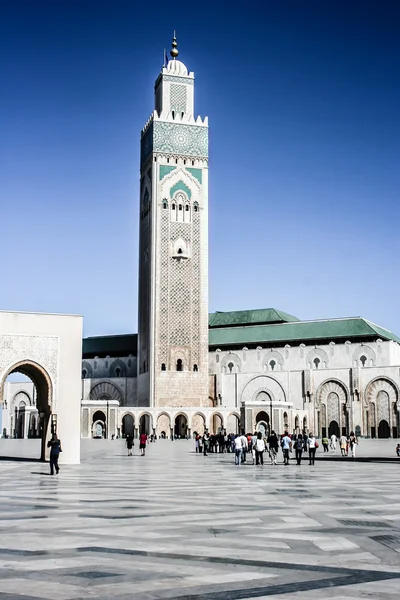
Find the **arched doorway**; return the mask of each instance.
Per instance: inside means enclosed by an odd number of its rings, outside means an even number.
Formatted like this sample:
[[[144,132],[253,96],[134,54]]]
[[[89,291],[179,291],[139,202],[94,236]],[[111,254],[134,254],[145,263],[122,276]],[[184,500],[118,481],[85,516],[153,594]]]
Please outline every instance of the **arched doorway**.
[[[331,421],[329,425],[328,432],[328,437],[330,438],[333,434],[338,438],[340,437],[340,433],[339,424],[338,425],[337,421]]]
[[[139,434],[145,433],[143,434],[150,435],[152,432],[152,428],[151,419],[150,415],[146,413],[147,414],[143,414],[140,418],[139,425]]]
[[[180,438],[185,438],[187,435],[188,425],[188,421],[186,415],[182,414],[180,414],[176,416],[174,426],[174,433],[175,437]]]
[[[239,415],[233,413],[228,416],[227,421],[227,433],[231,433],[236,434],[240,433],[240,420]]]
[[[378,438],[389,438],[390,436],[390,429],[389,424],[386,420],[382,420],[379,422],[378,431]]]
[[[192,416],[192,433],[194,434],[196,433],[200,435],[203,435],[205,431],[206,427],[206,422],[205,417],[202,413],[198,413]]]
[[[133,436],[134,434],[134,419],[132,415],[128,413],[124,415],[122,419],[122,423],[121,432],[123,437],[127,437],[129,435]]]
[[[216,413],[211,416],[210,425],[211,423],[211,433],[215,435],[221,432],[223,432],[224,427],[223,426],[223,420],[221,415],[217,413]]]
[[[167,413],[163,413],[158,416],[157,420],[156,431],[157,436],[164,438],[166,437],[170,437],[171,425],[171,420],[168,414]]]
[[[261,432],[263,436],[263,437],[267,437],[269,435],[270,425],[270,419],[268,413],[264,411],[261,411],[257,414],[256,419],[256,430]]]
[[[97,439],[106,437],[106,417],[103,411],[98,410],[94,412],[92,419],[92,437]]]
[[[41,438],[40,453],[40,460],[46,460],[46,455],[47,441],[51,438],[52,428],[56,432],[56,418],[51,422],[52,406],[52,386],[50,377],[45,369],[40,365],[32,361],[21,361],[12,366],[5,374],[0,386],[0,405],[3,404],[5,381],[15,374],[20,374],[33,384],[34,392],[34,396],[36,400],[37,416],[37,424],[36,437]],[[12,437],[28,437],[28,433],[30,421],[30,415],[27,415],[27,420],[25,423],[25,410],[29,402],[24,401],[20,401],[17,406],[13,407],[14,414],[10,415],[11,429],[9,435]]]
[[[306,415],[303,419],[303,434],[309,433],[308,432],[308,427],[307,418]]]

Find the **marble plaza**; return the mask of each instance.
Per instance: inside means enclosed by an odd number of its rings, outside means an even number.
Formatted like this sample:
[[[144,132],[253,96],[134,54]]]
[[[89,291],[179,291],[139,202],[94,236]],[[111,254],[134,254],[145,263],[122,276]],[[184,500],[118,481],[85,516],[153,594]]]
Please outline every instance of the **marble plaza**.
[[[355,598],[397,599],[400,582],[400,518],[397,462],[357,462],[319,459],[314,468],[308,466],[272,467],[233,466],[233,455],[195,455],[193,442],[161,440],[149,445],[146,457],[141,458],[136,444],[134,457],[128,459],[123,440],[82,440],[82,465],[64,465],[59,476],[48,477],[48,464],[0,461],[0,599],[17,598],[36,599],[125,598],[147,600],[170,598],[221,600],[255,598],[289,598],[349,600]],[[378,456],[393,455],[393,441],[368,441],[362,450],[365,456],[373,454],[373,443],[379,444]]]

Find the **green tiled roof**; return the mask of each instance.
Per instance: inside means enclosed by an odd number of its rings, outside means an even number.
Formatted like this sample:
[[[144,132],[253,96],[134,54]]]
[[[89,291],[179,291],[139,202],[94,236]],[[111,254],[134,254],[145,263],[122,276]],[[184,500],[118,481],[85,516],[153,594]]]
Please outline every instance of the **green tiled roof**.
[[[107,356],[114,357],[127,356],[131,354],[136,357],[137,353],[137,334],[128,334],[124,335],[118,335],[100,336],[84,338],[83,341],[83,358],[103,357]]]
[[[222,327],[231,327],[243,325],[250,325],[274,323],[295,322],[300,320],[296,317],[273,308],[269,308],[265,309],[259,309],[242,311],[222,312],[216,312],[209,315],[209,328]]]
[[[209,330],[209,346],[216,347],[272,343],[276,344],[317,340],[324,340],[331,341],[338,339],[351,341],[363,338],[381,338],[387,340],[392,340],[400,343],[400,339],[391,332],[376,325],[360,317],[312,321],[301,321],[289,323],[241,327],[229,327],[213,328]]]

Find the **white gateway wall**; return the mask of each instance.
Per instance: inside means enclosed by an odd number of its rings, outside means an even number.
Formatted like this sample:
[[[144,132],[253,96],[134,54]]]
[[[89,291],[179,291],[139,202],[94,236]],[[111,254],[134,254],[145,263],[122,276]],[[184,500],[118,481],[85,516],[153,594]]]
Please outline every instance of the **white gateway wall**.
[[[51,383],[51,413],[57,415],[57,429],[63,451],[60,457],[60,463],[69,464],[78,464],[80,460],[81,368],[82,352],[82,316],[0,311],[0,403],[3,402],[4,381],[10,372],[18,365],[22,365],[26,362],[37,367],[41,372],[45,372]],[[0,456],[12,456],[8,440],[1,440]]]

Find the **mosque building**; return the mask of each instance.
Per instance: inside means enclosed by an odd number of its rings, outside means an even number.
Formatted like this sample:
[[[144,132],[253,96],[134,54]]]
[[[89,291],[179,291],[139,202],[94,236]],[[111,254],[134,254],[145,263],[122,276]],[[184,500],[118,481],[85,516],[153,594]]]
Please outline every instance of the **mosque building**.
[[[155,84],[155,107],[141,133],[138,334],[92,337],[83,340],[81,424],[81,437],[108,437],[145,432],[167,437],[192,435],[207,429],[211,432],[264,431],[313,432],[319,436],[348,434],[352,429],[358,436],[398,438],[399,431],[400,339],[389,331],[361,317],[304,321],[274,308],[208,314],[208,119],[196,116],[194,106],[194,76],[178,58],[177,42],[174,36],[170,61],[163,66]],[[7,395],[10,400],[8,427],[10,432],[23,428],[18,418],[19,405],[34,406],[33,386],[8,383]]]

